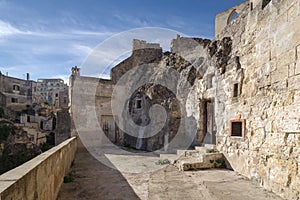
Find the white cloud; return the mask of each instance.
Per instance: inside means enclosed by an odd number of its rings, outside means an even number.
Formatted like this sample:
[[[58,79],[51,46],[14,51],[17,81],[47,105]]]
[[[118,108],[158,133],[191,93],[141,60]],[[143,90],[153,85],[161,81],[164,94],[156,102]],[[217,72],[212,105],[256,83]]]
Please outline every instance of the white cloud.
[[[9,23],[5,22],[1,20],[0,21],[0,37],[12,35],[19,34],[23,34],[21,33],[23,32],[18,29],[14,27]]]

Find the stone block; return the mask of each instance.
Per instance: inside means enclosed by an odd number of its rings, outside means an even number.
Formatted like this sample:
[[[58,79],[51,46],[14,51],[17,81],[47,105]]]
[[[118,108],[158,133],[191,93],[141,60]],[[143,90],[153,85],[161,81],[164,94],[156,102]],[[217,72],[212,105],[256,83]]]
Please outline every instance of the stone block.
[[[288,71],[289,69],[288,77],[294,76],[295,74],[295,63],[292,63],[288,65]]]
[[[275,71],[271,73],[271,82],[272,84],[278,82],[285,80],[283,81],[285,81],[287,77],[288,79],[288,74],[289,70],[288,69],[288,65],[283,65],[285,66],[278,66],[277,70],[275,70]]]
[[[294,74],[296,75],[300,74],[300,60],[297,60],[295,67]]]
[[[291,49],[293,50],[290,50],[282,54],[278,57],[279,59],[277,60],[278,64],[278,66],[286,65],[291,63],[295,62],[296,58],[296,56],[295,49]]]
[[[297,60],[300,59],[300,45],[297,45],[296,48],[296,58]]]

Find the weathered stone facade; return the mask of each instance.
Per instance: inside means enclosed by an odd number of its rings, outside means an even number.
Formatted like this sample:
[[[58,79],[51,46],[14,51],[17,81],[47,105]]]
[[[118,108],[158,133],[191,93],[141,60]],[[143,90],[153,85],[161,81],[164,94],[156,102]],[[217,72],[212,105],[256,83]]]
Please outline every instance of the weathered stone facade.
[[[271,1],[264,1],[246,2],[238,17],[230,23],[221,31],[217,32],[216,39],[221,39],[225,35],[232,38],[232,54],[224,74],[216,76],[216,85],[223,85],[216,89],[215,107],[216,116],[218,149],[224,153],[234,169],[245,176],[258,180],[264,187],[288,199],[299,199],[300,174],[299,167],[300,156],[299,95],[299,61],[298,57],[300,40],[299,34],[300,28],[298,24],[300,20],[299,11],[300,0],[277,1]],[[230,120],[237,116],[245,120],[245,137],[230,137]],[[234,87],[238,88],[238,94],[234,98]],[[233,58],[238,58],[239,64]]]
[[[25,80],[12,77],[3,75],[0,71],[0,106],[3,107],[6,115],[13,117],[17,115],[12,111],[21,111],[25,109],[32,104],[32,86],[34,83],[33,81],[29,80],[29,74],[27,74],[27,79]]]
[[[33,103],[36,103],[41,104],[46,102],[51,105],[53,105],[57,108],[67,108],[68,106],[68,87],[66,83],[61,79],[39,79],[34,83],[33,92]]]

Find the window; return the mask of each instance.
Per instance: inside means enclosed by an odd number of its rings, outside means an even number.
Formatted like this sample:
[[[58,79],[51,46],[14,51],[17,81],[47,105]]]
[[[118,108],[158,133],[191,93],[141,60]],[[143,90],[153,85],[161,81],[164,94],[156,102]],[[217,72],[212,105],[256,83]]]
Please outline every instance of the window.
[[[253,8],[253,2],[251,2],[250,5],[250,9],[252,12]]]
[[[34,140],[34,136],[30,135],[32,136],[29,136],[29,139],[32,143]]]
[[[27,116],[27,122],[30,122],[30,116]]]
[[[239,86],[237,82],[235,85],[234,83],[233,93],[233,97],[238,97],[239,95]]]
[[[245,119],[235,119],[230,121],[230,136],[240,137],[244,137],[245,135]]]
[[[16,91],[20,91],[20,86],[16,85],[13,85],[13,90]]]
[[[67,97],[64,97],[64,102],[66,105],[67,101]]]
[[[13,103],[18,103],[18,99],[16,98],[12,98],[11,101]]]
[[[142,100],[140,99],[139,98],[136,102],[136,108],[138,109],[142,108]]]
[[[263,0],[262,5],[262,9],[263,9],[272,1],[270,0]]]
[[[238,12],[237,14],[236,10],[233,10],[229,16],[227,21],[227,25],[228,24],[234,20],[234,18],[235,20],[238,15]]]
[[[213,74],[209,75],[207,77],[207,89],[209,89],[213,87],[213,76],[214,78]]]
[[[57,94],[56,92],[55,97],[58,97],[58,93]]]

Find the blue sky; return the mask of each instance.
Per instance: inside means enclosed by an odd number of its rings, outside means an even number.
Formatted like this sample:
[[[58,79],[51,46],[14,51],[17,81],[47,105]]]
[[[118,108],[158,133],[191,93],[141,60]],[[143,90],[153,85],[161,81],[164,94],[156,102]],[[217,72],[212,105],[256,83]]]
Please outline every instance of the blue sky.
[[[26,0],[22,1],[18,0],[0,0],[0,71],[5,75],[8,71],[9,76],[24,78],[24,74],[28,72],[31,74],[31,79],[57,77],[62,78],[66,80],[70,74],[71,67],[76,65],[80,66],[97,45],[118,33],[137,28],[150,27],[157,27],[174,30],[189,36],[203,37],[212,39],[214,34],[214,18],[215,14],[242,2],[244,0],[212,0],[208,1],[198,0],[176,0],[154,0],[150,1],[144,0],[87,0],[83,1],[79,0],[43,0]],[[171,42],[166,40],[167,45]],[[138,39],[149,39],[147,37]],[[103,65],[100,61],[98,65]]]

